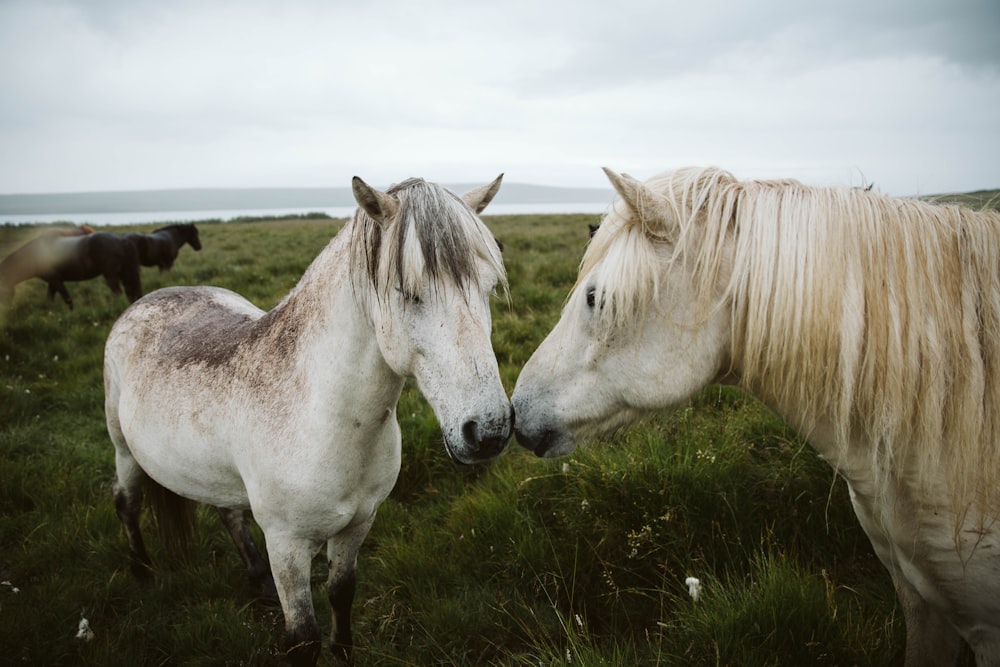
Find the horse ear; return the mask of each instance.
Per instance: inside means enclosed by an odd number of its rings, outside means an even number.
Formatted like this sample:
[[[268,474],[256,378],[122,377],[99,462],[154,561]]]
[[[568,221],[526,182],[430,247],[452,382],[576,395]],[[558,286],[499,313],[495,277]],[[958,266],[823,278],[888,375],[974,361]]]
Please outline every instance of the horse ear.
[[[472,190],[461,196],[462,200],[477,214],[481,213],[492,200],[499,190],[503,176],[502,172],[494,181],[489,184]]]
[[[619,174],[604,166],[604,171],[615,190],[628,207],[636,214],[637,220],[644,230],[648,232],[652,229],[651,223],[660,222],[665,218],[665,198],[655,192],[635,178],[625,173]]]
[[[386,224],[395,216],[399,207],[398,202],[395,197],[380,191],[368,185],[359,176],[354,176],[352,180],[352,188],[355,199],[361,208],[380,224]]]
[[[626,204],[636,213],[643,213],[659,203],[660,197],[635,178],[626,173],[619,174],[604,166],[603,170],[616,191]]]

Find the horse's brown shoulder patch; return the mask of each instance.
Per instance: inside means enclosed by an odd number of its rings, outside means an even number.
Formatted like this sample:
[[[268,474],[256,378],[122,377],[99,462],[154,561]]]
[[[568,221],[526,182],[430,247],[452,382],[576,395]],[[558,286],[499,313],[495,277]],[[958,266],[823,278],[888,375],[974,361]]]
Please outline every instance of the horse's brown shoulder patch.
[[[254,306],[237,295],[222,289],[194,287],[166,290],[155,293],[146,305],[156,310],[162,318],[163,325],[157,335],[157,356],[171,366],[182,367],[191,365],[220,366],[229,363],[261,314]]]

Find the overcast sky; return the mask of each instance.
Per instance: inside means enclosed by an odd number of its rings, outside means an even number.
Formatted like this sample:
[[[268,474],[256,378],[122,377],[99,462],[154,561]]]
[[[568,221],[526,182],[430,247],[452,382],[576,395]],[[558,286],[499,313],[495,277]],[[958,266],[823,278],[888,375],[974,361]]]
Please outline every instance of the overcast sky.
[[[795,177],[813,184],[858,185],[874,182],[880,191],[904,195],[1000,187],[1000,2],[996,0],[646,0],[454,0],[289,0],[281,2],[186,0],[0,0],[0,194],[191,187],[346,187],[355,173],[380,186],[415,175],[442,182],[485,182],[505,171],[507,181],[566,186],[604,186],[603,165],[643,177],[684,165],[717,165],[744,177]]]

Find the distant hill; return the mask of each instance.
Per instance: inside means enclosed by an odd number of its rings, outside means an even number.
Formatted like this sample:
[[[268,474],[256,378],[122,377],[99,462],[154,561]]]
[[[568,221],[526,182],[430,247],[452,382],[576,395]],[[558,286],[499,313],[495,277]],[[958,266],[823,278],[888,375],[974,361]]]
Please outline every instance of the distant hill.
[[[333,188],[256,188],[168,189],[158,190],[0,195],[0,216],[191,211],[279,209],[321,209],[333,207],[352,207],[356,205],[350,187]],[[555,187],[505,182],[494,201],[500,204],[610,203],[614,197],[612,189]],[[982,190],[971,192],[925,196],[920,198],[931,201],[960,203],[975,209],[987,206],[1000,210],[1000,190]],[[482,184],[454,184],[445,186],[459,194]]]
[[[981,190],[963,193],[946,194],[922,197],[922,199],[940,203],[955,203],[963,205],[973,209],[992,208],[996,210],[1000,210],[1000,190]]]
[[[152,211],[197,211],[244,209],[269,209],[346,207],[356,205],[350,187],[333,188],[173,189],[158,190],[0,195],[0,215],[90,214],[95,213],[128,213]],[[494,202],[506,204],[578,203],[610,203],[613,198],[613,190],[600,188],[566,188],[513,183],[504,183]],[[445,186],[456,192],[462,193],[483,184],[457,184]]]

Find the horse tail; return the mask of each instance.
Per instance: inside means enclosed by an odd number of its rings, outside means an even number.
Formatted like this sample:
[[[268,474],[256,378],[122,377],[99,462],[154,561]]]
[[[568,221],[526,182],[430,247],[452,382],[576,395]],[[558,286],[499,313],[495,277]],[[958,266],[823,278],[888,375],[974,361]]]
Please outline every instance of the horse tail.
[[[139,250],[134,242],[128,239],[124,239],[123,242],[122,262],[120,274],[120,278],[125,290],[126,295],[130,302],[134,302],[142,296]]]
[[[155,519],[160,539],[169,557],[176,562],[185,554],[190,544],[194,541],[196,530],[195,502],[179,495],[154,481],[147,475],[145,487],[147,502]]]

